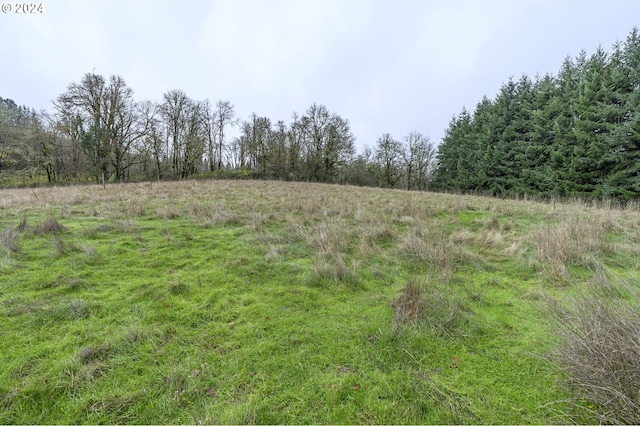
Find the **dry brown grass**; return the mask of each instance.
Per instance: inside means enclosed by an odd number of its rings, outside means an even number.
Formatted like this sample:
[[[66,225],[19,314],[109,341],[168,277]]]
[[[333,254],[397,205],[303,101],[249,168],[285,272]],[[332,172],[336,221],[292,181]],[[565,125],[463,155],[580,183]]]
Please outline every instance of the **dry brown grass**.
[[[383,222],[376,224],[372,223],[368,224],[364,224],[360,221],[356,235],[359,235],[360,241],[358,249],[360,254],[364,257],[377,256],[383,256],[385,251],[382,247],[386,247],[395,245],[399,236],[398,232]]]
[[[593,259],[611,254],[613,247],[607,240],[607,223],[601,220],[574,216],[564,218],[559,224],[540,226],[531,233],[531,240],[536,250],[536,257],[540,262],[544,270],[565,275],[568,266],[577,264],[587,266],[592,263]]]
[[[423,261],[442,270],[454,269],[456,265],[475,260],[476,256],[463,244],[461,244],[459,239],[460,235],[455,236],[448,236],[446,231],[441,228],[433,226],[418,227],[414,228],[401,238],[398,245],[400,253],[403,253],[419,261]]]
[[[10,252],[20,252],[20,246],[19,242],[20,238],[20,232],[19,227],[13,226],[9,226],[0,232],[0,247]]]
[[[340,253],[352,259],[374,256],[393,262],[394,257],[401,255],[449,272],[457,270],[457,265],[467,262],[482,263],[482,259],[523,257],[531,244],[535,250],[534,259],[545,272],[565,278],[570,265],[593,265],[594,261],[615,251],[640,255],[640,213],[632,209],[621,210],[603,203],[593,206],[583,202],[559,203],[502,200],[475,196],[465,196],[291,182],[229,181],[182,181],[114,185],[65,187],[1,190],[0,213],[9,217],[27,217],[29,207],[41,208],[58,216],[80,212],[107,220],[124,220],[149,215],[167,219],[190,216],[202,226],[247,226],[267,254],[269,246],[302,242],[321,258],[327,253]],[[479,230],[462,225],[456,215],[471,211],[482,217],[473,223]],[[625,235],[624,241],[611,243],[611,233]],[[544,225],[531,225],[531,217],[538,217]],[[279,230],[274,232],[274,223]]]
[[[34,233],[38,235],[41,234],[54,234],[63,232],[67,230],[65,226],[61,224],[52,216],[48,216],[43,222],[34,229]]]
[[[415,280],[410,280],[404,287],[400,296],[392,305],[395,310],[395,327],[396,329],[406,323],[417,324],[421,321],[424,316],[427,309],[427,305],[424,299],[424,294],[425,292],[421,283]]]
[[[93,245],[89,244],[84,244],[80,246],[80,249],[89,259],[96,260],[98,256],[98,254],[97,250]]]
[[[473,330],[470,324],[473,319],[473,313],[454,292],[445,289],[429,280],[419,281],[411,278],[403,288],[400,297],[390,304],[395,311],[395,317],[394,332],[398,332],[405,325],[422,325],[428,328],[431,333],[443,337],[459,337],[462,330]]]
[[[156,208],[156,217],[166,220],[178,218],[183,214],[176,206],[167,205],[169,206],[164,206]]]
[[[318,251],[330,253],[345,252],[349,246],[350,242],[350,230],[348,224],[340,220],[329,220],[318,224],[307,229],[306,237],[307,243]]]
[[[610,424],[640,424],[640,310],[635,306],[625,303],[606,303],[603,299],[587,298],[574,301],[569,309],[563,308],[557,303],[552,303],[552,312],[555,319],[555,333],[560,344],[550,357],[567,373],[567,383],[577,394],[577,398],[568,402],[582,407],[587,406],[598,416],[601,423]],[[571,419],[572,413],[565,413]]]
[[[360,264],[354,260],[347,262],[346,257],[343,253],[324,253],[316,257],[313,268],[315,278],[324,283],[331,282],[349,282],[355,284],[358,280],[358,276]]]

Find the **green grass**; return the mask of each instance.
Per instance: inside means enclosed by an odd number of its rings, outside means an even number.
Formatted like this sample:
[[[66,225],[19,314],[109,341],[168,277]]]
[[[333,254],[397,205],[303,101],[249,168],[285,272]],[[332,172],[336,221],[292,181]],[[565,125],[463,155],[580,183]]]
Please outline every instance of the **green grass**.
[[[548,316],[549,300],[564,300],[594,287],[595,282],[611,287],[610,296],[636,301],[640,217],[637,212],[605,210],[576,205],[551,206],[531,202],[298,183],[210,181],[168,183],[10,190],[0,191],[0,232],[0,276],[0,423],[423,423],[560,423],[578,409],[567,403],[573,393],[562,385],[563,373],[545,356],[555,345]],[[584,241],[590,251],[582,256],[567,248],[568,258],[556,259],[539,242],[559,234],[562,224],[578,216],[586,216],[594,227],[610,225],[598,241]],[[408,282],[420,284],[427,309],[417,322],[398,323],[394,306]],[[598,421],[586,410],[577,413],[584,422]]]

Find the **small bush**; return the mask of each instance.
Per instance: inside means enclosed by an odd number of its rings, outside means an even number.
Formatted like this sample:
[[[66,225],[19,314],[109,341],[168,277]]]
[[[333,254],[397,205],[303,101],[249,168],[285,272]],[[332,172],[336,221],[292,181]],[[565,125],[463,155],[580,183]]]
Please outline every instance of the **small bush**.
[[[640,309],[627,304],[606,305],[602,300],[587,299],[574,302],[572,309],[563,308],[556,302],[552,303],[552,310],[555,320],[555,334],[559,341],[559,347],[552,353],[552,357],[567,374],[567,384],[577,393],[573,406],[587,407],[598,415],[601,423],[628,424],[640,424]],[[566,413],[570,417],[575,417],[579,421],[578,414]]]

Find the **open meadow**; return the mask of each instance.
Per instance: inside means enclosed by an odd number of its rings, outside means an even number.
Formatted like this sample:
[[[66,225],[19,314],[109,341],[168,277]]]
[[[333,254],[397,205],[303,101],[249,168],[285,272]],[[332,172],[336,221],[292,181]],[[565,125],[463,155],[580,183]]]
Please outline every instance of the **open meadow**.
[[[640,213],[635,206],[624,209],[581,203],[546,203],[306,183],[195,180],[191,181],[0,190],[0,424],[148,423],[256,423],[407,424],[640,422],[640,345],[638,311],[640,280]]]

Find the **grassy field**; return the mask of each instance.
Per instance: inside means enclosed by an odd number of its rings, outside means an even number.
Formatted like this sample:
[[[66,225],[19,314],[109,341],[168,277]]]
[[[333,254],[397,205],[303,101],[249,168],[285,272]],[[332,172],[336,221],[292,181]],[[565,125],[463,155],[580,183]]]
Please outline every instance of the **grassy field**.
[[[515,423],[598,422],[606,408],[564,385],[569,374],[551,355],[563,344],[556,319],[587,295],[608,304],[637,305],[640,282],[640,213],[633,209],[620,210],[580,203],[552,204],[462,196],[314,184],[249,181],[190,181],[162,183],[0,190],[0,423],[368,423]]]

